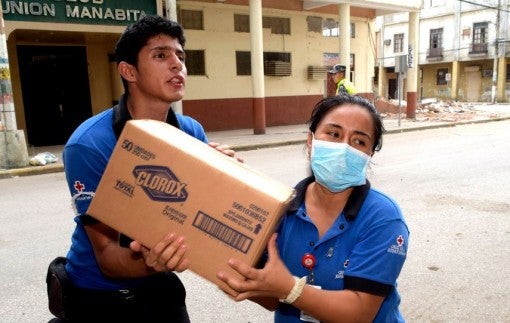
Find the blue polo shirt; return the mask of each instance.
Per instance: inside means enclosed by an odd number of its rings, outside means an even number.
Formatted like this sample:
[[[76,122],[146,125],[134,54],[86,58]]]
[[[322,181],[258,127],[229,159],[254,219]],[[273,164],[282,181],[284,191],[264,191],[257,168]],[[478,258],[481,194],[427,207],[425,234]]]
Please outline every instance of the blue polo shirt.
[[[95,192],[125,123],[131,118],[126,106],[126,97],[122,96],[118,106],[106,110],[84,121],[74,132],[64,147],[63,158],[66,177],[75,210],[74,220],[76,225],[72,238],[70,249],[67,254],[68,261],[66,267],[69,277],[76,286],[84,288],[108,290],[128,289],[139,285],[142,279],[109,279],[102,274],[96,261],[92,247],[84,228],[89,217],[84,216]],[[202,141],[208,142],[202,126],[195,120],[187,116],[177,115],[169,110],[168,123],[177,124],[182,131]]]
[[[302,181],[296,186],[297,196],[287,215],[283,218],[279,231],[277,244],[280,255],[292,274],[299,277],[308,276],[310,271],[302,265],[303,254],[310,253],[317,259],[313,271],[315,284],[326,290],[342,290],[347,289],[365,292],[385,297],[374,322],[403,322],[404,320],[398,308],[400,301],[396,282],[406,258],[409,232],[398,205],[388,196],[370,187],[370,183],[354,188],[344,209],[327,232],[319,239],[318,231],[307,214],[304,199],[306,187],[315,180],[311,177]],[[291,305],[281,304],[275,313],[275,323],[300,322],[300,311]]]

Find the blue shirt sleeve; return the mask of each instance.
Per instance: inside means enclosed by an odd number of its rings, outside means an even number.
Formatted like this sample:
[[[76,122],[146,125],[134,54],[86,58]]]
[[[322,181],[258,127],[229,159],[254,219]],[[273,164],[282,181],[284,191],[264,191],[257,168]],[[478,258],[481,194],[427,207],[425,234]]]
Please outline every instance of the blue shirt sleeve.
[[[188,116],[180,115],[182,114],[176,114],[177,118],[182,131],[192,136],[205,143],[208,143],[208,140],[204,130],[202,126],[199,122],[192,118]]]
[[[388,203],[379,203],[368,206],[373,209],[368,212],[372,219],[383,219],[385,220],[366,223],[363,229],[360,233],[358,242],[354,246],[349,259],[348,265],[345,271],[345,276],[352,276],[366,279],[390,285],[395,285],[405,261],[407,255],[409,232],[406,224],[402,219],[400,210],[396,204]]]
[[[65,173],[68,185],[72,198],[72,205],[77,214],[85,214],[99,183],[104,170],[108,161],[105,157],[92,149],[78,144],[73,144],[65,147],[63,155],[63,161],[65,165]]]

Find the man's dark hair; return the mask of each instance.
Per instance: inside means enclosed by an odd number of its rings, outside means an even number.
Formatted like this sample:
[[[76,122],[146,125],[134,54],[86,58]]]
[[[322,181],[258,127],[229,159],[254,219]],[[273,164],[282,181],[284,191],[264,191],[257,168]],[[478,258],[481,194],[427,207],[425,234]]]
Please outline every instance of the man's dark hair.
[[[124,61],[136,67],[138,62],[138,54],[151,38],[160,35],[166,35],[178,40],[181,46],[184,48],[185,42],[184,31],[181,25],[178,23],[157,15],[143,15],[138,21],[128,26],[122,34],[116,44],[115,51],[115,55],[117,64]],[[126,81],[122,79],[126,92],[127,90],[127,86]]]

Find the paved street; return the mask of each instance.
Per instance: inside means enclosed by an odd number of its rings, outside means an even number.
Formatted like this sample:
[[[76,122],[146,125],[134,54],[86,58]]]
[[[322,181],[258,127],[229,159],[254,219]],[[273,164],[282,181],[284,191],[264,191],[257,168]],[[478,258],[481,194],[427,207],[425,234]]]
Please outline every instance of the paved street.
[[[510,322],[510,309],[507,304],[510,297],[510,202],[510,169],[509,164],[510,120],[401,133],[393,133],[385,137],[383,149],[374,156],[369,177],[374,186],[395,197],[401,206],[411,231],[409,256],[399,280],[399,289],[402,295],[402,310],[409,322]],[[54,256],[64,254],[68,247],[73,224],[71,217],[72,211],[62,172],[0,179],[0,262],[2,266],[0,280],[3,290],[0,296],[0,315],[2,322],[45,322],[51,317],[48,312],[44,279],[47,265]],[[188,305],[193,322],[272,322],[272,314],[249,302],[233,303],[214,286],[189,272],[181,275],[188,291]],[[249,164],[291,186],[307,173],[307,163],[302,144],[271,148],[239,152]]]

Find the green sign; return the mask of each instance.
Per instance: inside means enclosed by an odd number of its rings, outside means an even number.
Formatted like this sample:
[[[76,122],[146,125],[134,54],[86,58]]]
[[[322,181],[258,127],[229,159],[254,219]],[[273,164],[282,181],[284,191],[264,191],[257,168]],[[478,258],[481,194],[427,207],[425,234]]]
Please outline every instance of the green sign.
[[[48,0],[26,1],[8,1],[2,0],[2,7],[4,20],[11,21],[47,22],[56,23],[84,24],[105,25],[126,25],[136,21],[144,14],[157,14],[157,0]]]

